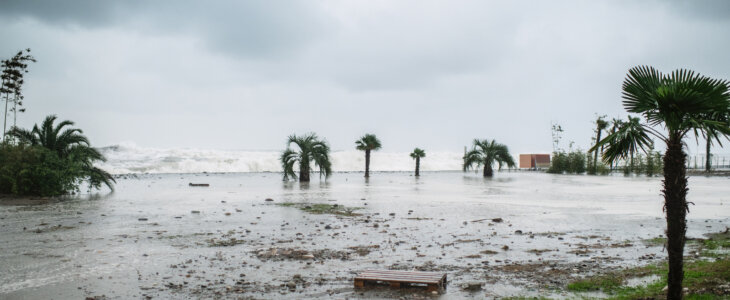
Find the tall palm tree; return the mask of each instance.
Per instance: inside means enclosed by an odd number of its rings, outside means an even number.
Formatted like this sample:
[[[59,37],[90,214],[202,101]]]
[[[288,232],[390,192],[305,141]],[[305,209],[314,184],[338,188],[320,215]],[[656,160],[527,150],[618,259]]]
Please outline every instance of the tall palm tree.
[[[326,141],[322,140],[314,133],[309,133],[302,136],[290,135],[287,142],[287,148],[280,157],[284,173],[283,179],[288,181],[289,177],[297,180],[297,176],[294,170],[294,166],[298,163],[299,170],[299,174],[298,178],[300,182],[310,182],[311,161],[318,167],[320,176],[330,177],[331,171],[331,163],[329,157],[330,149]],[[298,152],[290,148],[291,144],[295,144],[299,149]]]
[[[599,116],[596,121],[596,143],[598,143],[601,139],[601,135],[604,130],[608,127],[609,123],[605,120],[603,119],[607,116],[603,115],[605,116]],[[600,151],[594,151],[594,155],[593,168],[592,172],[595,174],[597,171],[597,166],[598,152]]]
[[[653,135],[666,143],[666,152],[664,158],[664,178],[663,183],[664,207],[667,223],[667,248],[669,265],[667,299],[682,299],[683,261],[683,252],[685,243],[687,204],[686,197],[688,190],[688,183],[686,173],[686,154],[683,147],[683,139],[690,131],[695,133],[713,131],[718,134],[713,137],[719,142],[720,137],[730,135],[730,128],[726,122],[718,121],[711,117],[714,114],[726,114],[730,108],[730,94],[727,81],[709,78],[688,70],[678,69],[666,75],[649,66],[638,66],[629,70],[622,87],[623,104],[628,113],[642,114],[648,123],[640,127],[645,132]],[[604,139],[598,144],[607,146],[602,159],[610,162],[626,156],[631,149],[642,148],[643,139],[632,139],[618,131]],[[667,129],[665,134],[651,127],[660,125]]]
[[[372,150],[378,151],[382,146],[380,140],[373,134],[366,134],[355,142],[357,150],[365,151],[365,178],[369,177],[370,155]]]
[[[510,154],[506,145],[498,143],[494,140],[480,140],[476,139],[472,142],[474,143],[472,150],[466,153],[464,157],[464,170],[467,170],[473,166],[483,166],[483,177],[493,177],[493,170],[492,165],[496,162],[500,170],[503,164],[505,164],[509,167],[514,167],[515,165],[513,157]]]
[[[415,159],[416,163],[415,170],[415,176],[420,176],[420,159],[426,156],[426,155],[425,151],[419,148],[415,148],[411,154],[410,152],[410,157],[414,159]]]
[[[62,159],[69,159],[80,164],[84,176],[88,178],[90,186],[98,189],[102,183],[114,190],[113,185],[116,181],[109,173],[101,169],[94,167],[94,163],[99,161],[103,162],[107,159],[97,150],[90,146],[89,140],[83,135],[83,130],[76,128],[70,128],[75,122],[65,120],[55,125],[54,124],[57,118],[55,115],[49,115],[44,120],[40,127],[36,123],[31,131],[15,127],[8,131],[8,136],[15,138],[19,143],[28,144],[32,146],[40,146],[48,149],[54,152]]]
[[[717,132],[711,129],[709,129],[703,132],[706,140],[706,154],[705,171],[710,173],[711,169],[711,147],[713,138],[717,140]],[[726,123],[730,120],[730,113],[726,112],[724,113],[718,112],[708,116],[713,120]],[[718,142],[718,145],[722,146],[722,144]]]

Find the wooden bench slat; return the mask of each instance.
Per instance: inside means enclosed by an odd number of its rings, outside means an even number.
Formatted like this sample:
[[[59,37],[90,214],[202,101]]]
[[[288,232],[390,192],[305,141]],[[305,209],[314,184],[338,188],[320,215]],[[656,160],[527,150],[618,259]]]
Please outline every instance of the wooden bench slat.
[[[362,273],[358,275],[365,276],[389,276],[410,277],[418,277],[435,278],[439,278],[443,277],[443,274],[439,275],[435,275],[427,274],[423,275],[415,274],[402,274],[382,273]]]
[[[426,274],[428,275],[408,274],[401,274],[381,273],[360,273],[359,276],[392,276],[407,277],[436,278],[440,278],[444,276],[443,274],[438,275],[434,275]]]
[[[380,270],[366,270],[356,275],[354,279],[355,285],[357,287],[364,287],[365,282],[380,282],[389,283],[393,287],[400,287],[400,283],[426,284],[429,291],[438,290],[446,284],[446,273],[427,272],[415,271]]]
[[[370,278],[356,278],[356,280],[360,280],[381,281],[387,281],[402,282],[423,283],[427,284],[431,283],[432,284],[436,284],[440,283],[440,280],[435,280],[437,281],[431,280],[419,280],[415,279],[407,280],[392,278],[379,278],[374,277]]]
[[[438,278],[434,278],[414,277],[407,277],[387,276],[359,276],[355,278],[358,279],[362,279],[385,278],[399,280],[412,280],[431,281],[436,282],[440,281],[444,278],[442,277]]]
[[[414,279],[433,280],[440,280],[444,277],[426,277],[410,276],[406,277],[402,276],[386,275],[365,275],[363,276],[357,276],[361,278],[369,277],[367,278],[374,277],[384,277],[395,278],[410,279]]]

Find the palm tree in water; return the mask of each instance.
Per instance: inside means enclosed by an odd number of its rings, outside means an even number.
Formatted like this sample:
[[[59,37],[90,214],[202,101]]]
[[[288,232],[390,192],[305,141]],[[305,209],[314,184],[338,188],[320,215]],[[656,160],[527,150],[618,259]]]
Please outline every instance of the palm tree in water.
[[[419,148],[415,148],[411,154],[410,152],[410,157],[414,159],[416,164],[415,167],[415,176],[420,176],[420,159],[426,156],[426,155],[425,151]]]
[[[371,151],[375,150],[375,151],[379,150],[382,146],[380,140],[373,134],[366,134],[356,141],[356,149],[358,150],[365,151],[365,177],[368,178],[369,176],[370,161]]]
[[[301,182],[309,182],[312,162],[319,169],[320,177],[323,175],[327,178],[331,175],[331,164],[329,156],[330,149],[326,141],[322,140],[314,133],[309,133],[302,136],[292,135],[288,137],[287,148],[282,154],[280,158],[284,172],[283,179],[287,180],[290,178],[297,179]],[[294,169],[295,166],[298,166],[299,174],[298,178]],[[292,143],[299,149],[291,149]]]
[[[474,143],[472,150],[466,153],[464,157],[464,171],[474,166],[477,167],[483,166],[483,177],[493,177],[493,164],[497,163],[500,170],[503,164],[505,164],[509,167],[514,167],[515,163],[513,158],[510,154],[506,145],[498,143],[494,140],[480,140],[476,139],[472,142]]]

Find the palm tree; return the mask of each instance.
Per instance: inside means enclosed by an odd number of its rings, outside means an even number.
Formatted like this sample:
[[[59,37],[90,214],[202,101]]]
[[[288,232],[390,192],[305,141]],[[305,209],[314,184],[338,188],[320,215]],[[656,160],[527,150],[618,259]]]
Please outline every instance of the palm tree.
[[[426,156],[426,155],[425,151],[419,148],[415,148],[411,154],[410,152],[410,157],[414,159],[415,159],[416,163],[415,172],[415,176],[420,176],[420,171],[419,173],[420,167],[420,159]]]
[[[365,151],[365,178],[369,177],[370,155],[372,149],[376,151],[380,149],[382,145],[379,139],[373,134],[366,134],[354,143],[356,143],[356,149],[359,150]]]
[[[620,128],[623,126],[624,121],[620,119],[614,118],[613,118],[611,122],[611,128],[609,134],[609,135],[614,133]],[[601,145],[601,153],[604,153],[604,149],[605,145]],[[614,165],[615,164],[610,164],[610,170],[613,171]]]
[[[598,143],[601,139],[601,135],[604,130],[608,127],[609,123],[605,120],[603,119],[607,116],[599,116],[596,121],[596,143]],[[593,169],[592,171],[595,175],[597,171],[597,164],[598,152],[600,151],[594,151],[594,154]]]
[[[290,177],[296,180],[297,176],[294,170],[294,165],[298,163],[299,170],[299,174],[298,178],[300,182],[310,182],[311,161],[318,167],[320,176],[330,177],[331,171],[331,163],[329,157],[330,149],[326,141],[320,140],[315,133],[309,133],[302,136],[290,135],[287,142],[287,148],[280,157],[284,172],[284,178],[285,182]],[[295,144],[300,150],[296,151],[290,148],[291,144]]]
[[[495,140],[487,141],[489,140],[480,140],[476,139],[473,141],[474,145],[471,151],[467,152],[464,158],[464,170],[467,170],[473,166],[477,167],[482,166],[484,167],[483,172],[483,177],[493,177],[493,172],[492,165],[496,162],[500,170],[503,164],[505,164],[509,167],[514,167],[515,165],[513,158],[509,153],[507,146],[496,142]]]
[[[609,143],[621,144],[621,143],[625,144],[625,149],[628,149],[626,155],[622,156],[622,159],[629,158],[629,166],[628,173],[632,173],[634,170],[634,154],[640,150],[646,153],[652,146],[653,142],[642,124],[640,123],[640,119],[637,117],[628,116],[628,122],[622,122],[621,125],[613,135],[612,133],[612,138]],[[624,148],[615,148],[611,149],[610,146],[607,151],[616,151],[616,149],[624,149]],[[623,154],[614,154],[620,156]]]
[[[623,104],[628,113],[642,114],[648,123],[639,127],[645,132],[653,135],[666,143],[666,152],[664,158],[664,178],[663,183],[664,207],[667,223],[667,248],[669,265],[667,299],[682,299],[683,261],[683,253],[685,242],[687,205],[686,196],[688,192],[686,170],[686,154],[683,148],[683,138],[690,132],[707,132],[712,131],[718,133],[713,137],[719,142],[720,137],[730,135],[729,123],[718,121],[710,116],[714,114],[726,114],[730,107],[730,95],[727,81],[708,78],[688,70],[678,69],[669,74],[663,74],[652,67],[638,66],[629,70],[622,87]],[[633,149],[645,147],[644,139],[632,139],[620,130],[602,140],[599,144],[608,146],[602,158],[608,162],[624,157]],[[666,135],[651,127],[660,125],[666,129]]]
[[[65,127],[74,125],[74,122],[65,120],[54,126],[54,122],[58,118],[54,115],[48,115],[39,128],[37,124],[30,131],[16,127],[11,128],[7,135],[14,138],[20,143],[27,144],[33,146],[41,146],[54,152],[62,159],[68,159],[81,165],[82,175],[88,178],[90,186],[98,189],[102,183],[114,191],[113,183],[116,183],[115,179],[107,172],[92,165],[98,161],[104,162],[106,159],[100,152],[91,146],[87,138],[83,134],[83,130],[76,128],[65,128]]]
[[[706,156],[705,169],[708,174],[711,170],[711,147],[713,138],[717,140],[717,132],[711,129],[707,129],[704,133],[706,140]],[[726,112],[727,113],[723,113],[715,113],[709,116],[712,119],[716,121],[727,123],[730,118],[730,114]],[[718,145],[723,146],[719,142]]]

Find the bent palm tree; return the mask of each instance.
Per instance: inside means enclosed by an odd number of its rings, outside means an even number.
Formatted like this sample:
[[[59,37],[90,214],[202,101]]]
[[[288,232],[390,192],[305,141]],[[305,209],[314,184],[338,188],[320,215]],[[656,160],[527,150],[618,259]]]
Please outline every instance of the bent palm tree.
[[[284,172],[283,180],[287,181],[290,177],[297,180],[297,176],[294,170],[294,166],[298,163],[299,170],[299,174],[298,178],[300,182],[310,182],[310,177],[311,161],[319,168],[320,176],[330,177],[331,171],[331,163],[329,159],[329,147],[325,140],[320,140],[316,134],[309,133],[302,136],[292,135],[288,137],[287,148],[282,154],[280,158]],[[290,148],[291,144],[295,144],[300,150],[296,151]]]
[[[40,146],[48,149],[54,152],[62,159],[67,159],[80,164],[84,176],[88,178],[90,186],[98,189],[102,183],[114,191],[113,184],[117,181],[107,172],[92,165],[98,161],[104,162],[107,159],[97,150],[90,146],[89,140],[83,135],[83,130],[76,128],[65,128],[65,127],[74,125],[74,122],[65,120],[54,126],[54,122],[58,118],[54,115],[48,115],[39,128],[37,124],[30,131],[16,127],[11,128],[8,135],[16,139],[20,143],[28,144],[32,146]]]
[[[415,170],[415,176],[420,176],[420,159],[426,156],[426,155],[425,151],[419,148],[415,148],[411,154],[410,152],[410,157],[414,159],[415,159],[416,163]]]
[[[506,145],[497,143],[495,140],[480,140],[476,139],[473,141],[474,145],[472,150],[466,153],[464,157],[464,170],[467,170],[473,166],[483,166],[483,177],[493,177],[493,170],[492,165],[496,162],[500,170],[503,164],[505,164],[509,167],[514,167],[515,165],[513,158],[509,153],[509,151]]]
[[[634,172],[634,154],[640,150],[646,153],[649,149],[653,147],[653,142],[644,127],[640,122],[640,118],[636,117],[628,116],[628,122],[622,122],[620,126],[609,141],[613,145],[620,145],[621,147],[608,148],[606,151],[616,151],[619,149],[626,152],[608,154],[620,157],[622,159],[629,159],[629,173]]]
[[[713,137],[719,142],[719,136],[730,136],[730,128],[726,122],[718,121],[711,117],[714,114],[726,114],[730,106],[730,95],[727,81],[708,78],[687,70],[676,70],[669,74],[663,74],[651,67],[640,66],[630,69],[623,84],[623,105],[628,112],[642,114],[648,123],[639,127],[645,133],[652,134],[666,143],[666,152],[664,158],[664,178],[663,183],[664,207],[667,223],[667,248],[669,265],[667,299],[682,299],[683,261],[683,253],[685,242],[687,205],[686,196],[688,192],[686,170],[686,154],[683,148],[683,139],[690,130],[695,133],[712,131],[718,133]],[[606,145],[607,149],[602,158],[608,163],[625,156],[631,149],[642,148],[643,139],[631,139],[618,131],[602,140],[598,145]],[[666,135],[650,127],[658,125],[666,127]]]
[[[365,151],[365,178],[369,177],[369,173],[370,159],[371,150],[379,150],[381,147],[381,143],[379,139],[373,134],[366,134],[354,143],[356,143],[356,149],[359,150]]]

